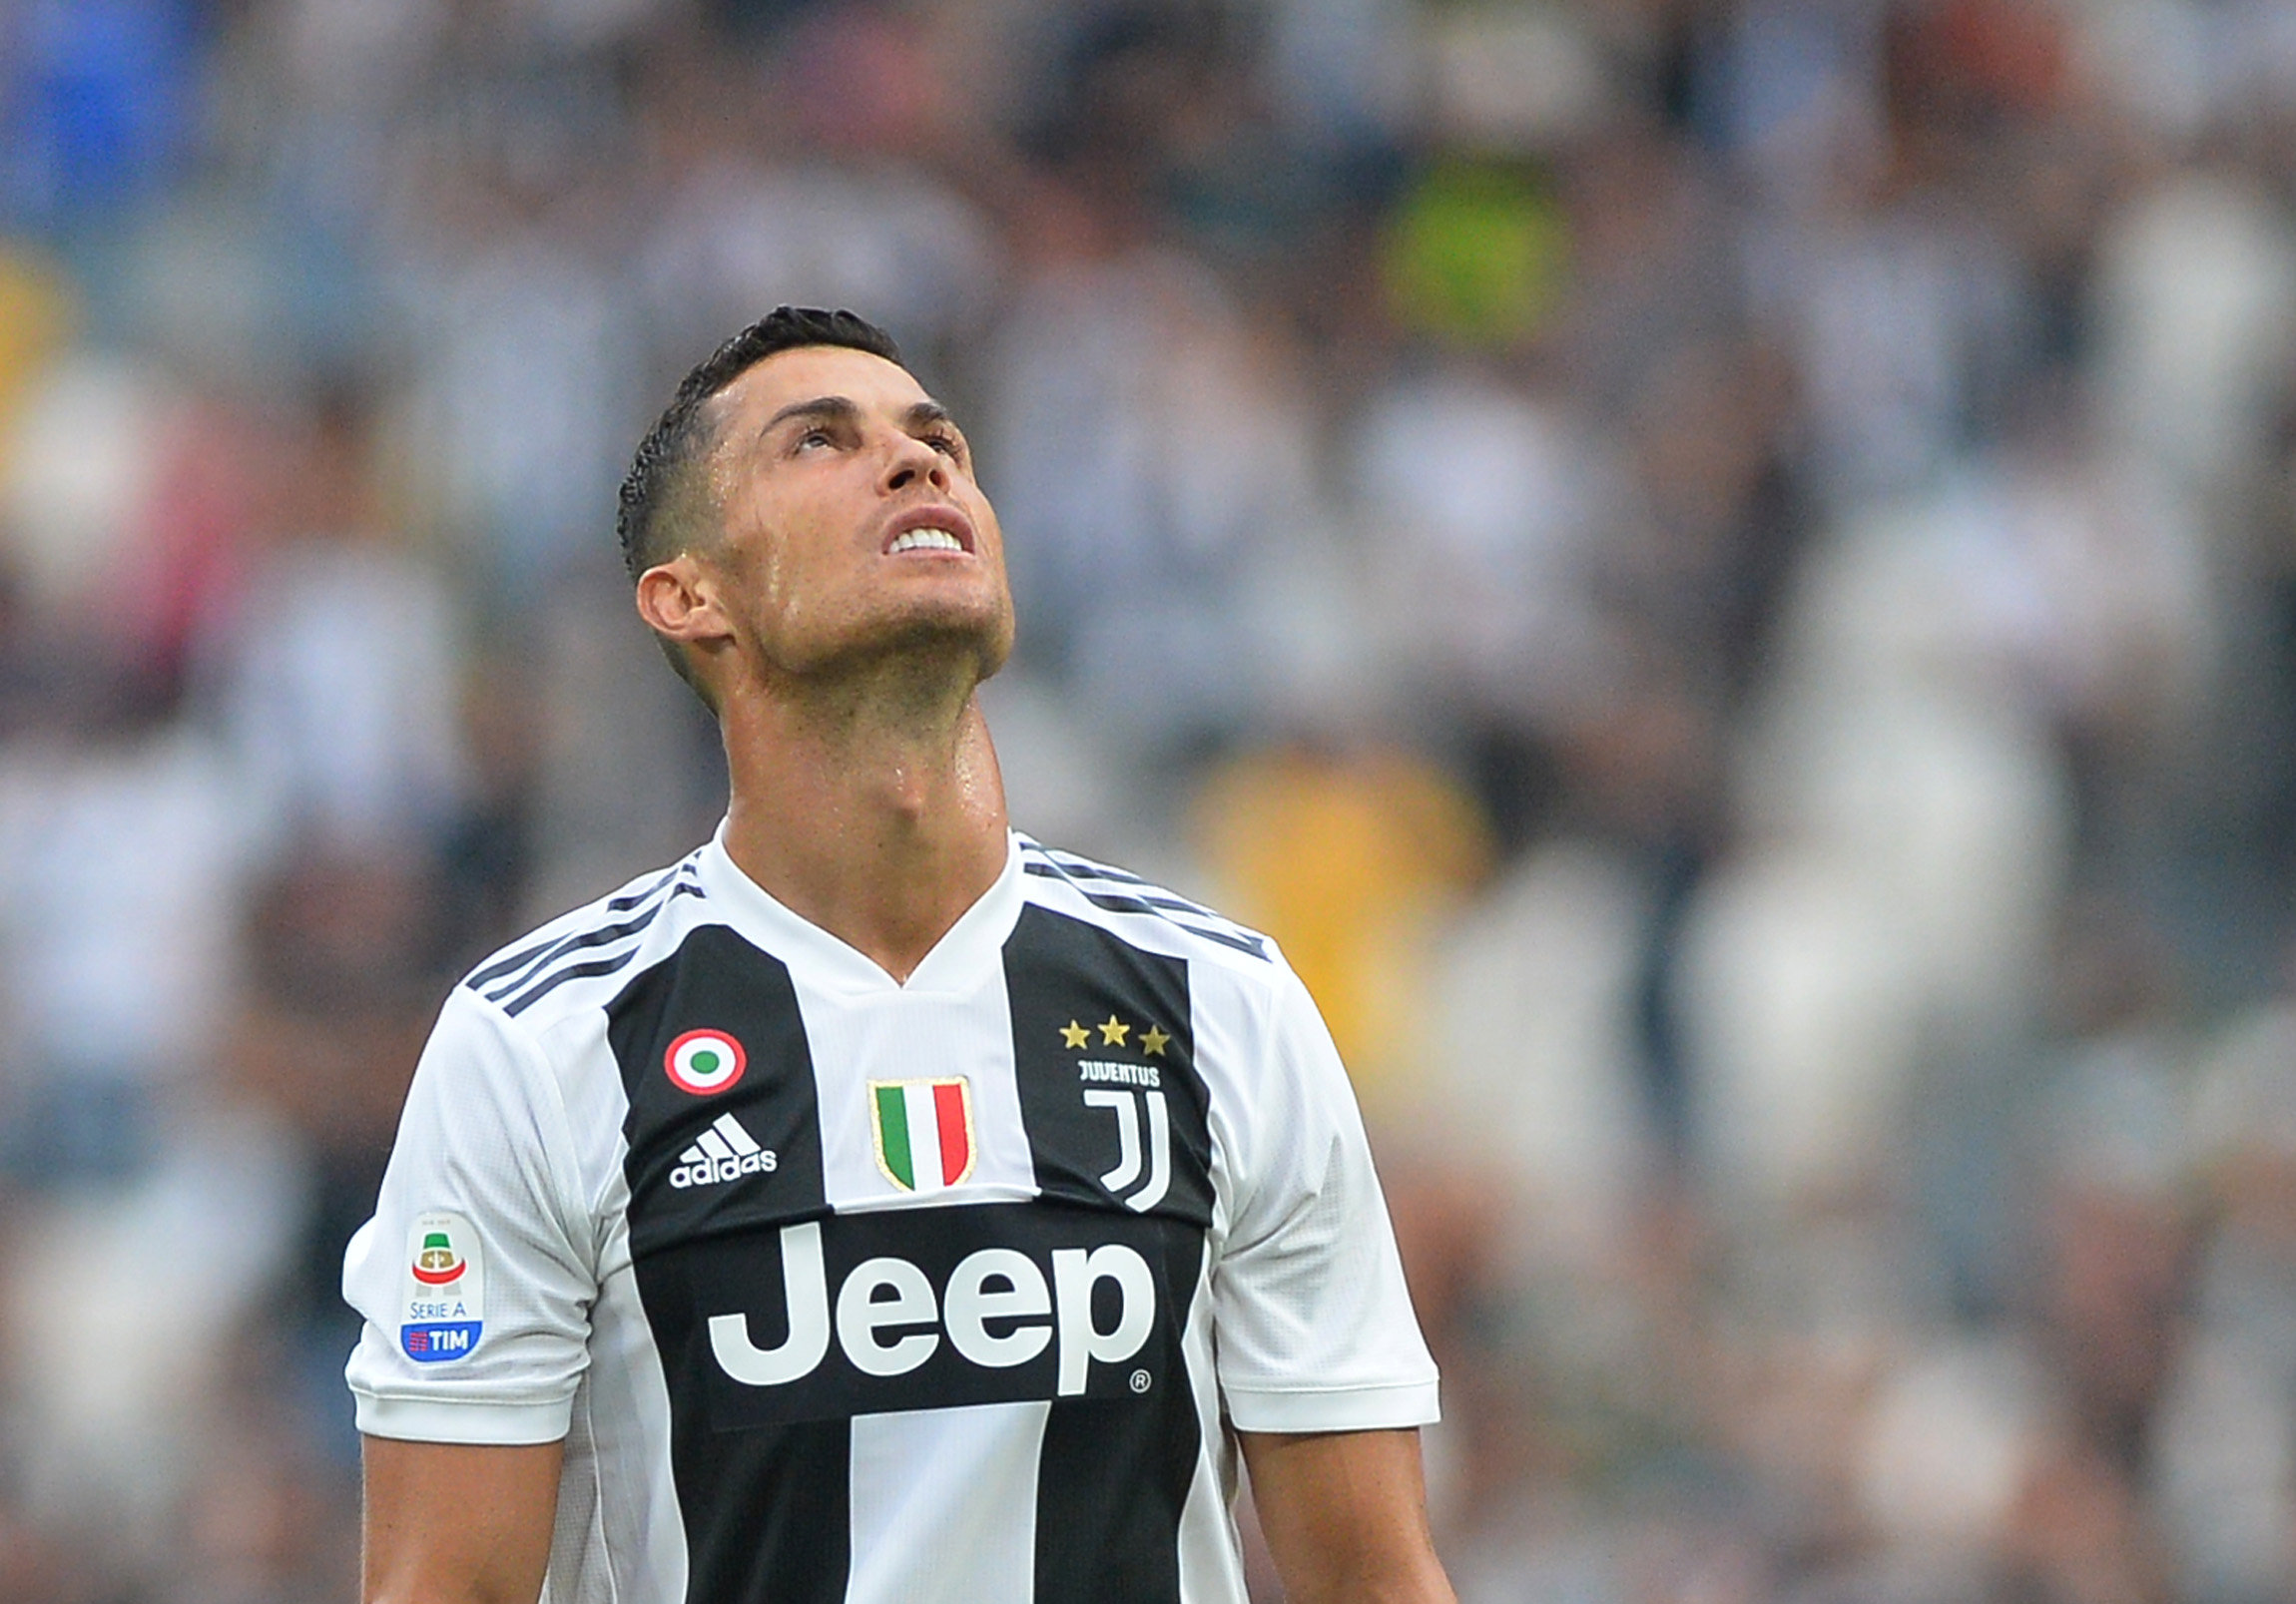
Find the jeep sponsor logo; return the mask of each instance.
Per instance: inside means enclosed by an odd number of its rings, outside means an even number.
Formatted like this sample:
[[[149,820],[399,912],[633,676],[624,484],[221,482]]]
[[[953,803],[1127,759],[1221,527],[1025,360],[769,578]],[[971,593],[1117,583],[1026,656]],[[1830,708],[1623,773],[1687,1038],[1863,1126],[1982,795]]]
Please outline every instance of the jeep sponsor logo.
[[[886,1256],[867,1259],[848,1275],[835,1298],[835,1337],[847,1360],[865,1375],[895,1377],[929,1360],[945,1337],[963,1359],[986,1368],[1006,1368],[1027,1363],[1057,1341],[1057,1394],[1066,1397],[1084,1393],[1090,1363],[1120,1364],[1140,1351],[1156,1322],[1156,1281],[1144,1257],[1128,1246],[1113,1242],[1099,1247],[1055,1249],[1050,1253],[1050,1279],[1032,1258],[1012,1248],[984,1248],[959,1261],[938,1296],[924,1272],[907,1260]],[[707,1323],[713,1354],[728,1375],[748,1386],[784,1385],[814,1372],[828,1352],[833,1327],[819,1222],[784,1227],[781,1237],[789,1326],[787,1338],[769,1349],[755,1345],[744,1314],[716,1314]],[[1117,1289],[1116,1314],[1105,1330],[1094,1319],[1094,1294],[1103,1281]]]
[[[718,1429],[935,1407],[1027,1400],[1133,1400],[1162,1395],[1161,1378],[1181,1371],[1181,1336],[1203,1272],[1203,1231],[1186,1223],[1106,1207],[1092,1210],[1043,1202],[869,1211],[710,1233],[664,1254],[640,1256],[637,1274],[667,1353],[678,1353],[708,1397],[710,1424]]]

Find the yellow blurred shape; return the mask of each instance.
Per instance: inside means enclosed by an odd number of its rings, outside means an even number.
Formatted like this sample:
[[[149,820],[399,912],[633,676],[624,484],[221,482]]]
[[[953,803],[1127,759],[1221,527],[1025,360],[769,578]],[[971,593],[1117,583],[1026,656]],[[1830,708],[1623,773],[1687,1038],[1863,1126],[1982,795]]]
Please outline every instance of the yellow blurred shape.
[[[1198,831],[1205,855],[1240,917],[1275,937],[1319,1004],[1366,1105],[1405,1098],[1429,1038],[1426,971],[1436,923],[1489,867],[1492,847],[1476,804],[1441,773],[1412,756],[1387,750],[1327,752],[1293,748],[1250,752],[1214,774],[1198,802]]]
[[[32,385],[61,352],[74,333],[78,308],[70,282],[51,265],[18,247],[0,242],[0,425],[12,417]]]

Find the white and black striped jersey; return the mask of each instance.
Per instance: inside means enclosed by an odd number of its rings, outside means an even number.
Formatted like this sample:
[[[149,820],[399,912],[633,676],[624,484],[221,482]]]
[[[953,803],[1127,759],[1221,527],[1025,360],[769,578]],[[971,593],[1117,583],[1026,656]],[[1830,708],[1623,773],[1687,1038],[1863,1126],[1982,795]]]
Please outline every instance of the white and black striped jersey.
[[[548,1584],[549,1604],[1243,1604],[1229,1430],[1317,1431],[1418,1425],[1435,1418],[1436,1376],[1416,1325],[1349,1082],[1309,997],[1269,940],[1132,876],[1014,837],[1006,869],[903,983],[764,893],[725,853],[721,835],[672,868],[553,923],[483,964],[452,992],[416,1073],[375,1215],[346,1253],[345,1294],[368,1323],[347,1369],[362,1431],[386,1437],[473,1443],[567,1442]]]

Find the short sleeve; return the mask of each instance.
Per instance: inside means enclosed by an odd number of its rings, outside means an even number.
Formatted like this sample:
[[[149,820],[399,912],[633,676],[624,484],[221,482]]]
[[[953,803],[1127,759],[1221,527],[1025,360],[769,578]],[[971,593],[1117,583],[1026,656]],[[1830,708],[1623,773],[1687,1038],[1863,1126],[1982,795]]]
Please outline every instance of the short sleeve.
[[[459,987],[444,1008],[415,1072],[373,1218],[354,1235],[345,1253],[342,1291],[366,1323],[346,1369],[362,1433],[425,1441],[507,1444],[549,1442],[566,1435],[574,1393],[586,1362],[589,1309],[596,1293],[596,1250],[583,1205],[566,1179],[572,1172],[563,1102],[533,1039],[491,1006]]]
[[[1327,1030],[1304,986],[1287,971],[1275,1000],[1239,1175],[1236,1209],[1212,1283],[1219,1376],[1232,1422],[1242,1430],[1299,1432],[1407,1427],[1437,1418],[1437,1375],[1418,1326],[1353,1091]]]

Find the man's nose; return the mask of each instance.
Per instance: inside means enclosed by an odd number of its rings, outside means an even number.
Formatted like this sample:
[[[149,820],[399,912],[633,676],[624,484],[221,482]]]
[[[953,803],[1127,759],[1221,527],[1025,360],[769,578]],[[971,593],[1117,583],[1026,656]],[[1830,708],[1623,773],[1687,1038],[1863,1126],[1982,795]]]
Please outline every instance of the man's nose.
[[[907,488],[920,479],[941,490],[948,486],[947,458],[931,445],[904,433],[896,437],[887,466],[884,487],[889,492]]]

